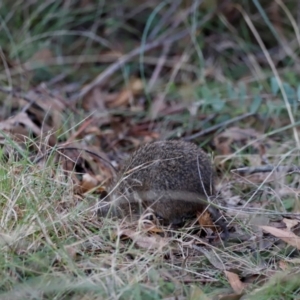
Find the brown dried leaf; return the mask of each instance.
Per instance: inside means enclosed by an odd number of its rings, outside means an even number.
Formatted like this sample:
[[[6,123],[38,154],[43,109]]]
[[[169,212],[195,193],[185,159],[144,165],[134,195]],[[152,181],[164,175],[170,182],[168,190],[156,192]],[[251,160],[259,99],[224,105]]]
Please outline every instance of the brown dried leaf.
[[[65,144],[69,144],[74,143],[74,142],[76,139],[86,135],[86,130],[94,120],[92,119],[94,118],[88,118],[82,122],[79,127],[68,139],[65,143]],[[74,147],[74,144],[73,145]]]
[[[8,148],[7,141],[4,136],[6,134],[13,140],[21,145],[24,143],[28,142],[29,132],[26,128],[20,125],[16,125],[15,127],[11,128],[9,132],[5,132],[5,134],[1,135],[0,143],[3,144]]]
[[[82,102],[82,106],[84,110],[89,111],[99,111],[103,112],[106,110],[106,106],[105,104],[107,100],[107,94],[103,93],[101,89],[99,87],[95,87],[86,95],[85,96]]]
[[[8,246],[12,245],[15,241],[15,237],[14,237],[10,234],[5,234],[1,232],[0,235],[0,245],[1,247]]]
[[[22,112],[4,121],[0,122],[0,131],[4,132],[2,135],[0,132],[0,144],[4,144],[7,148],[8,150],[9,146],[6,140],[6,135],[7,135],[12,139],[18,143],[22,144],[26,142],[27,142],[31,132],[35,134],[38,138],[40,136],[41,132],[40,128],[33,123],[26,113]]]
[[[191,288],[190,296],[189,299],[192,300],[209,300],[212,299],[207,296],[205,294],[202,289],[198,286],[196,285],[192,285]]]
[[[64,248],[67,253],[71,259],[75,259],[79,251],[78,246],[79,245],[73,244],[72,245],[68,245],[64,246]]]
[[[234,293],[240,294],[244,291],[245,287],[245,284],[241,282],[238,275],[232,272],[226,271],[225,270],[225,275],[227,276],[229,283],[234,291],[236,292]]]
[[[288,230],[291,231],[292,228],[296,226],[296,225],[300,222],[294,219],[290,219],[284,218],[282,221],[285,223]]]
[[[156,235],[157,236],[148,236],[142,235],[142,233],[134,231],[129,229],[125,229],[125,230],[120,231],[119,235],[122,236],[126,236],[128,237],[141,248],[150,249],[161,249],[169,244],[169,240]]]
[[[230,294],[218,297],[218,300],[238,300],[242,298],[243,296],[242,294],[238,294],[234,293],[235,294]]]
[[[40,131],[40,130],[31,120],[26,113],[22,112],[4,121],[0,122],[0,130],[6,131],[10,131],[14,129],[18,124],[22,124],[26,126],[34,133],[38,135],[39,135]]]
[[[26,126],[32,126],[32,124],[38,129],[34,132],[39,138],[40,136],[47,137],[49,145],[54,146],[56,143],[56,138],[53,132],[60,128],[63,120],[62,113],[65,107],[62,99],[57,99],[59,98],[54,96],[49,92],[45,91],[45,89],[42,88],[34,90],[31,90],[25,94],[27,101],[22,98],[16,96],[12,98],[12,106],[16,109],[26,111],[28,114],[31,124],[26,124]],[[33,103],[28,103],[29,99]],[[25,115],[25,112],[21,113]]]
[[[280,260],[279,263],[280,270],[281,268],[283,271],[287,270],[288,266],[287,262],[282,260]]]
[[[139,137],[143,137],[146,139],[148,139],[144,141],[146,142],[151,142],[151,141],[159,139],[160,135],[158,132],[150,131],[149,132],[149,128],[144,129],[137,124],[136,126],[132,126],[128,132],[129,137],[130,136]]]
[[[84,193],[96,188],[99,184],[97,178],[87,173],[83,175],[81,183],[81,188],[83,193]]]
[[[292,232],[280,229],[274,227],[266,226],[258,226],[267,232],[279,238],[288,244],[300,250],[300,237],[296,235]]]
[[[114,101],[110,103],[109,107],[112,108],[119,107],[117,106],[127,105],[129,101],[132,96],[132,92],[129,90],[124,90],[120,92],[120,93]]]
[[[266,146],[265,148],[266,138],[265,142],[258,140],[259,141],[254,141],[261,138],[262,134],[251,128],[244,129],[237,127],[231,127],[214,137],[214,143],[219,152],[223,155],[228,155],[234,152],[233,144],[236,148],[240,148],[250,143],[251,143],[252,147],[256,149],[260,155],[261,159],[266,153]],[[260,165],[262,162],[255,159],[252,163]],[[266,141],[270,144],[271,140]]]
[[[110,164],[109,159],[105,153],[91,147],[86,147],[83,149],[78,145],[73,143],[71,147],[62,148],[64,145],[61,146],[57,156],[57,160],[62,164],[64,170],[71,172],[75,170],[81,173],[85,174],[89,174],[94,178],[93,181],[97,181],[97,185],[109,181],[115,175],[115,171]],[[87,184],[87,182],[83,182],[83,185]],[[86,187],[91,187],[89,183]],[[75,179],[75,175],[73,179]],[[80,186],[82,185],[80,182]]]
[[[158,227],[156,226],[158,225],[156,225],[151,222],[150,224],[148,223],[143,223],[143,230],[144,228],[146,232],[153,233],[160,233],[164,232],[164,230]]]
[[[240,195],[234,195],[232,191],[232,185],[230,184],[224,184],[224,182],[219,182],[218,184],[217,182],[216,188],[220,194],[222,199],[226,199],[227,206],[228,205],[233,206],[237,206],[241,201],[242,200]]]
[[[30,90],[27,94],[26,92],[26,97],[34,101],[34,105],[32,105],[26,110],[34,116],[37,121],[45,127],[46,132],[52,129],[55,130],[59,129],[62,123],[63,119],[62,113],[66,106],[63,99],[57,96],[55,96],[49,91],[42,87],[40,87],[35,90]],[[29,104],[25,101],[23,99],[19,99],[19,106],[23,107]]]
[[[199,247],[196,248],[196,249],[205,255],[205,256],[214,267],[215,268],[220,270],[224,270],[225,268],[224,263],[222,261],[221,262],[219,256],[213,251],[214,250],[210,251],[207,249]]]
[[[143,83],[141,79],[137,78],[133,79],[129,82],[129,83],[118,95],[114,100],[108,103],[109,105],[109,107],[113,108],[121,106],[126,105],[128,104],[130,99],[134,96],[140,93],[143,89]]]
[[[216,228],[213,221],[211,216],[209,212],[206,209],[206,211],[201,213],[197,213],[198,222],[201,227],[205,228],[209,228],[213,230],[214,231],[216,231]]]

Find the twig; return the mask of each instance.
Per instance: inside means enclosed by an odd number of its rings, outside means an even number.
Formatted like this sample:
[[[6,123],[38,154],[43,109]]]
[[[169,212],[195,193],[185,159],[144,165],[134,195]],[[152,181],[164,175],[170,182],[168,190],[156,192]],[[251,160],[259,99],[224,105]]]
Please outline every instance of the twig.
[[[108,164],[114,171],[116,173],[118,172],[116,168],[112,165],[112,163],[107,160],[100,155],[92,151],[75,147],[57,147],[59,148],[55,149],[59,154],[62,154],[58,152],[62,152],[66,150],[72,151],[76,150],[77,151],[83,151],[91,155],[93,155],[104,162]],[[33,161],[34,165],[38,163],[53,151],[53,149],[49,149],[51,150],[46,151],[46,153],[37,158]]]
[[[25,113],[31,106],[35,106],[36,108],[43,109],[35,100],[26,96],[21,92],[15,90],[11,88],[7,88],[3,87],[0,86],[0,92],[2,92],[24,100],[28,102],[28,104],[23,107],[21,111],[21,112]],[[73,112],[77,112],[76,110],[71,104],[60,97],[53,95],[52,92],[47,90],[49,98],[50,97],[56,98],[60,101],[67,107],[71,109]],[[43,84],[39,85],[43,88]]]
[[[54,86],[53,85],[58,83],[64,80],[67,76],[68,75],[72,72],[71,71],[67,73],[62,73],[52,78],[47,82],[46,81],[46,85],[49,89],[50,86]]]
[[[191,140],[199,137],[210,133],[217,130],[217,129],[228,126],[228,125],[246,118],[252,116],[256,114],[252,113],[247,113],[242,115],[241,115],[226,121],[215,125],[211,127],[194,134],[183,138],[185,140]]]
[[[149,43],[144,45],[144,44],[133,50],[119,59],[119,60],[112,64],[107,68],[100,74],[89,84],[82,88],[82,89],[78,94],[70,99],[75,102],[79,99],[83,97],[87,94],[96,86],[103,84],[111,75],[136,56],[151,50],[160,46],[165,46],[163,45],[171,44],[187,36],[190,32],[189,28],[186,29],[182,30],[172,36],[167,37],[164,35],[155,41]],[[209,14],[198,24],[197,28],[201,27],[204,24],[217,12],[218,9],[214,11]]]
[[[261,165],[263,166],[249,167],[243,167],[235,169],[232,169],[231,172],[236,173],[238,173],[242,175],[248,175],[256,173],[260,173],[275,172],[273,171],[280,172],[300,172],[300,167],[296,166],[281,166],[283,165],[278,166],[270,165]]]
[[[0,86],[0,91],[7,94],[11,95],[15,97],[20,98],[28,102],[28,104],[23,107],[22,112],[24,112],[25,113],[29,108],[31,106],[34,104],[37,105],[35,101],[35,100],[32,99],[28,97],[23,95],[23,94],[12,89],[6,88]]]
[[[155,83],[165,63],[166,59],[166,57],[170,49],[171,44],[166,44],[163,48],[162,54],[161,55],[158,61],[154,71],[152,74],[150,81],[149,79],[148,88],[147,86],[148,91],[152,91],[151,90]]]
[[[96,86],[103,84],[105,80],[106,80],[115,72],[119,69],[126,63],[142,52],[146,52],[155,48],[159,46],[174,42],[186,36],[190,32],[187,30],[183,30],[175,35],[175,36],[168,41],[164,40],[165,41],[158,40],[153,42],[146,45],[142,45],[139,47],[133,50],[119,59],[119,60],[112,64],[101,73],[89,84],[84,87],[78,94],[71,98],[72,101],[76,101],[83,97],[87,94]]]

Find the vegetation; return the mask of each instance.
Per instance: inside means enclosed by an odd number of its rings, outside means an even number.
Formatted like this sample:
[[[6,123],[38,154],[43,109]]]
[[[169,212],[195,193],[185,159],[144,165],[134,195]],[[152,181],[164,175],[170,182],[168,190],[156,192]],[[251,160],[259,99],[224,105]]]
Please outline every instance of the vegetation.
[[[0,248],[0,299],[300,299],[299,260],[300,239],[299,164],[300,86],[299,81],[300,7],[297,1],[232,0],[114,1],[77,0],[13,1],[2,0],[0,4],[0,122],[1,138],[0,167]],[[177,230],[161,226],[142,218],[135,222],[97,218],[96,207],[114,173],[109,163],[118,169],[131,151],[141,144],[158,139],[178,139],[191,140],[211,154],[217,171],[217,186],[220,193],[220,209],[230,225],[230,237],[226,245],[217,237],[209,241],[210,231],[200,232],[198,223]]]

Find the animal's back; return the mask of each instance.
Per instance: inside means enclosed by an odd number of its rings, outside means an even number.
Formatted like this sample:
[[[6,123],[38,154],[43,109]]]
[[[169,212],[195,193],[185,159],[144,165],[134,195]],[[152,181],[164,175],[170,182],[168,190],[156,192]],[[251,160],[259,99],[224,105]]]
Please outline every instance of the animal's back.
[[[186,218],[194,217],[198,211],[203,211],[207,205],[208,197],[214,194],[214,187],[213,170],[208,156],[199,148],[194,144],[182,141],[158,141],[141,146],[131,157],[122,170],[119,185],[116,189],[115,194],[119,196],[126,195],[126,199],[133,202],[140,201],[144,207],[151,207],[157,215],[163,219],[165,223],[179,223]]]
[[[213,172],[210,160],[204,152],[194,144],[181,141],[157,141],[141,147],[133,154],[131,158],[125,166],[122,173],[130,171],[129,176],[123,184],[127,185],[130,183],[134,184],[135,181],[140,181],[143,187],[151,187],[156,190],[172,190],[191,191],[211,195],[214,193],[213,182]]]

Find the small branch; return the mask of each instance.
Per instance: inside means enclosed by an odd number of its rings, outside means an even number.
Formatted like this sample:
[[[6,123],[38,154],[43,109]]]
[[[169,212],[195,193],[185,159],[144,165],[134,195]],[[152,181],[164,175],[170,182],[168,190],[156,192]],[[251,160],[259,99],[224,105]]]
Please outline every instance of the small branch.
[[[278,172],[284,172],[288,173],[293,172],[300,172],[300,167],[296,166],[283,166],[265,165],[261,165],[263,166],[251,167],[243,167],[235,169],[232,169],[231,172],[236,173],[238,173],[242,175],[248,175],[258,173]]]
[[[188,28],[176,33],[169,37],[164,35],[154,41],[147,44],[143,44],[138,47],[122,57],[119,60],[112,64],[96,77],[91,83],[84,86],[78,94],[70,99],[75,102],[89,93],[93,88],[102,84],[115,72],[131,60],[136,56],[149,51],[155,48],[169,44],[171,44],[185,37],[190,33],[190,29]],[[221,9],[221,6],[214,11],[209,14],[198,24],[197,28],[201,27],[204,24]]]
[[[66,150],[72,151],[76,150],[75,151],[85,152],[96,157],[100,160],[108,164],[114,171],[116,173],[118,172],[116,168],[112,165],[112,163],[107,160],[100,155],[92,151],[75,147],[63,147],[59,146],[57,149],[55,149],[60,155],[61,153],[59,152],[62,152]],[[38,163],[52,152],[53,152],[53,149],[50,149],[44,154],[34,160],[33,163],[36,164]]]
[[[9,88],[1,87],[0,85],[0,92],[2,92],[6,94],[12,95],[13,97],[20,98],[28,102],[28,104],[23,107],[22,112],[24,112],[25,113],[29,108],[31,106],[34,104],[37,105],[35,101],[35,100],[32,99],[26,96],[19,92]]]
[[[154,71],[152,74],[150,81],[149,79],[148,88],[147,86],[148,91],[152,91],[151,90],[155,84],[156,81],[159,76],[160,73],[165,63],[166,59],[166,57],[170,49],[171,44],[166,44],[163,48],[163,50],[161,55],[158,61]]]
[[[187,35],[190,32],[187,30],[183,30],[177,34],[172,38],[168,41],[164,41],[158,40],[148,44],[142,45],[128,53],[112,64],[96,77],[91,83],[84,86],[78,94],[70,99],[76,102],[76,101],[81,98],[88,94],[93,88],[102,84],[114,73],[136,56],[143,52],[146,52],[155,48],[159,46],[164,45],[168,43],[171,43],[180,39]]]
[[[188,141],[210,133],[219,129],[220,128],[228,126],[228,125],[239,121],[246,118],[254,115],[254,113],[248,113],[241,115],[226,121],[215,125],[211,127],[194,134],[183,138],[183,139]]]

